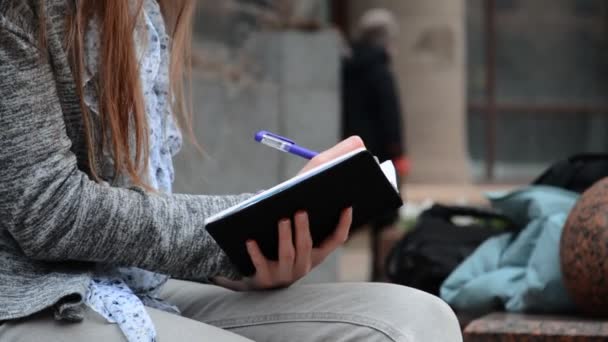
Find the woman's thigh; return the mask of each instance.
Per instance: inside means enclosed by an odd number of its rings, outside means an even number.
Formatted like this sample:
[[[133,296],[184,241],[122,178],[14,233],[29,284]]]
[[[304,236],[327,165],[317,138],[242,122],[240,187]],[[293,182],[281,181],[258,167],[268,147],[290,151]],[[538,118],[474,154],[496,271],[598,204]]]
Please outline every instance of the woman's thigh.
[[[462,341],[459,324],[452,310],[444,303],[435,297],[413,289],[389,284],[332,284],[295,286],[288,289],[255,293],[238,293],[213,286],[172,280],[165,288],[162,296],[182,309],[184,316],[237,333],[257,341],[330,341],[334,342],[355,341],[405,341],[409,342],[430,341]]]
[[[79,323],[67,323],[54,320],[53,315],[49,310],[24,319],[6,322],[0,325],[0,341],[23,342],[79,342],[83,341],[92,342],[122,342],[126,340],[117,325],[109,323],[102,317],[91,310],[87,310],[83,321]],[[151,309],[147,310],[157,330],[157,342],[184,341],[188,342],[192,341],[245,342],[250,340],[236,334],[186,318]]]

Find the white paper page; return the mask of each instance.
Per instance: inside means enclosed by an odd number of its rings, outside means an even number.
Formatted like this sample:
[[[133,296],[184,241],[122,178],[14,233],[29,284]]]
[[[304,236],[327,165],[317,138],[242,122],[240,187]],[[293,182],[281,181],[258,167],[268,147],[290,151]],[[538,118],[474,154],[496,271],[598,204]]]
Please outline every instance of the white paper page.
[[[395,167],[392,161],[389,160],[381,164],[380,166],[384,174],[389,181],[393,186],[397,192],[401,192],[400,191],[398,184],[397,175]]]

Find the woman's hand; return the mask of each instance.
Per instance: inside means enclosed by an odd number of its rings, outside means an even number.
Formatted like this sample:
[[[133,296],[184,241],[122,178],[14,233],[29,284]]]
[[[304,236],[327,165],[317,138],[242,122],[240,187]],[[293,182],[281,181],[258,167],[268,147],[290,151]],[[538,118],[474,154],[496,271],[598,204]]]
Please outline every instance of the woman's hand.
[[[348,238],[352,221],[352,208],[347,208],[342,214],[335,232],[317,248],[313,248],[313,244],[310,232],[308,216],[306,212],[298,212],[295,216],[295,221],[293,227],[290,219],[281,220],[278,224],[279,245],[278,250],[279,261],[268,260],[263,254],[258,244],[254,241],[247,241],[247,249],[256,271],[254,276],[241,281],[232,281],[222,278],[214,279],[215,283],[226,288],[238,291],[265,290],[290,286],[305,276],[313,269],[320,264],[333,252],[345,242]],[[294,240],[292,231],[296,231]]]
[[[249,241],[246,246],[256,270],[255,276],[249,280],[250,289],[260,290],[284,287],[288,287],[305,276],[313,269],[320,264],[332,253],[346,241],[349,235],[352,219],[352,208],[344,210],[334,234],[321,244],[318,248],[314,248],[310,232],[309,222],[307,213],[301,211],[295,215],[293,230],[295,234],[295,240],[292,236],[292,221],[283,219],[278,225],[279,235],[279,261],[271,261],[266,258],[255,241]]]
[[[342,214],[334,234],[321,244],[318,248],[314,248],[310,232],[308,216],[307,212],[298,212],[295,216],[294,222],[288,219],[282,220],[278,224],[279,245],[278,249],[279,261],[268,260],[261,251],[258,244],[254,241],[247,242],[247,249],[257,273],[251,278],[236,282],[221,278],[214,279],[215,283],[221,286],[238,291],[259,290],[269,289],[289,286],[304,277],[313,269],[320,264],[334,251],[343,244],[348,238],[352,221],[352,208],[347,208]],[[358,137],[351,137],[332,148],[320,154],[309,162],[300,173],[305,172],[330,161],[354,150],[365,147],[362,140]],[[295,240],[292,236],[295,231]]]
[[[360,148],[365,148],[364,143],[361,138],[357,136],[353,136],[341,142],[332,148],[321,153],[310,161],[300,172],[300,174],[308,171],[314,168],[331,161],[341,156],[351,152]]]

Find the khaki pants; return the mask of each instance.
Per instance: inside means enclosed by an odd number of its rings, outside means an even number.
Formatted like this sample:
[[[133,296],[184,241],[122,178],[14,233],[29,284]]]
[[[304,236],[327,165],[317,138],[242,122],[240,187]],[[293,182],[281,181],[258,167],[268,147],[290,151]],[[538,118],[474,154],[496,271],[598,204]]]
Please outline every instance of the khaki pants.
[[[183,313],[182,317],[151,309],[148,310],[156,328],[159,342],[176,341],[238,342],[247,341],[317,341],[340,342],[350,341],[457,342],[462,341],[460,330],[455,316],[448,306],[434,297],[416,290],[388,284],[336,284],[295,286],[289,289],[255,293],[237,293],[215,286],[172,280],[164,288],[162,297],[179,307]],[[46,312],[21,320],[6,322],[0,326],[0,341],[91,342],[125,341],[117,325],[110,324],[92,310],[88,310],[86,319],[80,323],[65,323],[54,321],[50,313]]]

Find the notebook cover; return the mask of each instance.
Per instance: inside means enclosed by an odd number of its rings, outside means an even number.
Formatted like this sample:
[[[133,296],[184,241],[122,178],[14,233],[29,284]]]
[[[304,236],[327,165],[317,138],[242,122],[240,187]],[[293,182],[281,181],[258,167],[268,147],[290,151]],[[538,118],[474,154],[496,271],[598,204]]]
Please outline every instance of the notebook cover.
[[[244,276],[251,276],[256,272],[246,249],[246,240],[256,240],[264,254],[269,260],[278,260],[278,222],[285,218],[292,218],[297,211],[304,210],[308,212],[312,239],[315,246],[318,246],[333,233],[338,223],[341,212],[348,207],[353,207],[353,227],[363,225],[380,216],[403,206],[401,197],[381,170],[380,166],[370,152],[364,150],[341,162],[272,196],[206,225],[208,231]]]

